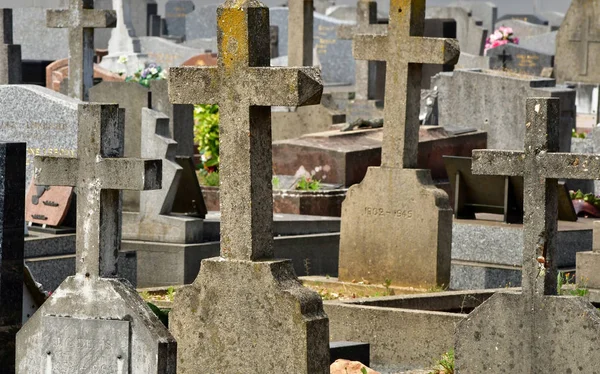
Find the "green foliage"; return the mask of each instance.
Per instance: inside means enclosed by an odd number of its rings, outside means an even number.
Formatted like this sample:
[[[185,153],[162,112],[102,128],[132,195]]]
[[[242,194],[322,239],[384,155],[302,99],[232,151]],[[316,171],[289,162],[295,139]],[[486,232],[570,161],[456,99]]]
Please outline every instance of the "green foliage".
[[[168,328],[168,320],[169,310],[163,310],[159,308],[155,305],[153,303],[147,302],[147,304],[149,307],[164,325]]]
[[[198,175],[199,183],[204,186],[218,187],[220,182],[219,172],[218,171],[214,171],[210,172],[206,170],[199,170]]]
[[[430,374],[454,374],[454,365],[455,363],[454,350],[452,349],[447,352],[437,361],[433,370]]]
[[[203,168],[208,171],[218,171],[220,162],[219,151],[220,144],[219,139],[219,107],[216,105],[196,105],[194,111],[194,118],[195,122],[194,131],[194,141],[198,145]]]
[[[361,369],[361,373],[364,374],[368,374],[368,372],[366,368],[364,367],[362,368]]]
[[[586,134],[584,133],[577,133],[575,129],[573,129],[572,132],[572,137],[575,138],[585,139],[586,138]]]
[[[296,188],[296,190],[307,191],[315,191],[319,190],[321,186],[319,180],[311,179],[313,178],[303,176],[297,183]]]
[[[557,281],[557,292],[559,295],[574,296],[584,297],[588,295],[589,291],[585,281],[581,280],[577,282],[575,280],[575,276],[570,273],[559,273]],[[563,289],[564,286],[568,286],[573,284],[574,288],[570,289]]]
[[[125,82],[136,82],[146,87],[149,87],[151,81],[156,80],[166,79],[166,71],[153,62],[143,69],[139,69],[134,75],[126,77]]]
[[[572,200],[582,200],[595,206],[595,207],[600,209],[600,198],[599,198],[592,193],[589,193],[585,194],[580,190],[576,191],[578,192],[571,191],[570,195]]]
[[[279,177],[275,176],[272,179],[273,190],[274,189],[279,189],[280,187],[280,181]]]
[[[169,286],[167,290],[167,298],[169,301],[173,301],[174,300],[175,290],[173,286]]]

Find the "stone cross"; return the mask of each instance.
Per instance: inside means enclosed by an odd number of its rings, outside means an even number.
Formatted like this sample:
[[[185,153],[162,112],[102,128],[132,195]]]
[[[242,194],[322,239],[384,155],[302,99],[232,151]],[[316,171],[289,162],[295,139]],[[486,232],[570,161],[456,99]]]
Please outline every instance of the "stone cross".
[[[228,0],[218,12],[219,24],[226,23],[230,27],[218,33],[219,50],[218,67],[183,67],[170,69],[169,92],[172,104],[218,104],[221,124],[220,150],[221,230],[221,255],[228,259],[251,260],[269,259],[273,257],[272,214],[272,178],[270,106],[298,106],[316,104],[320,102],[322,87],[318,70],[311,68],[270,68],[270,39],[268,23],[264,26],[259,17],[265,17],[265,8],[252,6],[247,21],[232,0]],[[242,4],[254,4],[254,0],[247,0]]]
[[[512,60],[512,55],[508,53],[507,54],[506,48],[503,48],[502,54],[499,56],[498,57],[502,62],[502,70],[506,70],[507,68],[507,62]]]
[[[78,110],[78,119],[79,125],[77,142],[78,158],[48,157],[35,157],[35,181],[40,185],[71,186],[76,187],[77,197],[77,222],[76,267],[77,273],[92,279],[100,277],[116,277],[117,271],[118,249],[120,245],[121,219],[120,209],[121,203],[121,190],[146,190],[159,189],[161,185],[162,165],[160,160],[147,160],[128,158],[123,158],[124,128],[117,105],[91,104],[80,104]]]
[[[68,90],[69,96],[84,101],[88,101],[88,93],[93,84],[94,42],[94,28],[111,28],[115,26],[116,22],[116,15],[115,11],[109,10],[94,10],[94,0],[70,0],[70,5],[68,9],[50,10],[47,11],[47,27],[52,28],[69,28],[69,48],[70,52],[69,63],[69,86]]]
[[[133,29],[131,18],[131,7],[129,1],[125,0],[113,0],[113,8],[116,12],[117,17],[116,26],[112,32],[109,41],[108,49],[110,54],[118,53],[124,55],[126,55],[140,52],[139,40],[136,38]]]
[[[348,40],[352,40],[354,35],[363,34],[385,35],[387,29],[387,25],[381,24],[377,24],[377,2],[370,0],[359,0],[357,4],[357,25],[353,26],[344,25],[339,27],[337,33],[339,39]],[[356,99],[363,100],[369,99],[368,87],[369,77],[369,61],[361,60],[356,60],[355,76],[355,87]]]
[[[0,32],[2,32],[2,43],[0,43],[0,84],[18,84],[22,83],[22,72],[21,49],[20,45],[13,45],[13,32],[12,9],[0,9]]]
[[[455,39],[431,38],[422,37],[424,31],[425,9],[425,0],[391,0],[389,24],[385,35],[370,34],[366,35],[360,34],[353,36],[353,55],[358,60],[386,61],[386,88],[384,110],[385,123],[382,147],[382,166],[394,168],[416,168],[418,143],[421,71],[423,64],[455,64],[459,57],[459,45]]]
[[[15,353],[15,336],[22,323],[22,319],[24,259],[24,231],[25,203],[24,199],[25,183],[26,143],[0,143],[0,357],[1,367],[0,372],[14,373]]]
[[[557,286],[557,252],[556,248],[558,205],[558,179],[600,179],[600,155],[559,153],[559,140],[560,102],[558,98],[529,98],[526,104],[525,151],[473,150],[473,174],[485,175],[524,176],[524,238],[521,292],[509,291],[496,293],[476,309],[457,326],[455,347],[456,355],[455,369],[459,372],[504,372],[509,366],[511,372],[526,373],[557,372],[591,372],[597,365],[600,355],[597,349],[597,337],[600,332],[600,314],[593,305],[583,298],[564,297],[556,296]],[[566,337],[572,338],[573,349],[555,349],[555,343]],[[518,354],[513,350],[518,346]]]
[[[571,36],[570,41],[580,43],[579,53],[581,66],[580,69],[580,75],[585,76],[588,74],[589,58],[589,50],[590,44],[595,43],[600,43],[600,35],[592,34],[593,27],[593,23],[595,20],[592,16],[588,16],[584,18],[584,22],[579,31],[575,33]]]
[[[313,66],[313,0],[290,0],[288,3],[289,10],[288,33],[288,66]]]
[[[169,318],[179,348],[177,368],[179,373],[195,373],[200,366],[206,373],[233,373],[243,366],[245,371],[308,374],[329,374],[328,347],[328,322],[319,295],[303,287],[296,277],[290,260],[273,260],[273,238],[271,106],[301,106],[321,103],[322,86],[319,70],[312,67],[270,67],[269,9],[258,0],[226,0],[217,11],[219,57],[217,67],[179,67],[169,69],[169,96],[174,104],[218,104],[220,116],[220,149],[221,257],[203,260],[199,274],[193,284],[179,291]],[[235,344],[204,344],[198,336],[214,342],[235,342]]]

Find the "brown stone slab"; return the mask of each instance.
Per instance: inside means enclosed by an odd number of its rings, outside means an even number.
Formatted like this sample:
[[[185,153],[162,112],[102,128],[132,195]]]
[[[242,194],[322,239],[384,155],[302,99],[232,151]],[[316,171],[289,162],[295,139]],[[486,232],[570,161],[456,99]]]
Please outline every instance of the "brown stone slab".
[[[182,66],[217,66],[217,53],[203,53],[205,54],[200,54],[192,57],[182,63]]]
[[[73,187],[67,186],[50,186],[44,187],[35,185],[35,181],[33,179],[26,196],[26,221],[38,224],[58,227],[62,224],[68,212],[72,199]]]

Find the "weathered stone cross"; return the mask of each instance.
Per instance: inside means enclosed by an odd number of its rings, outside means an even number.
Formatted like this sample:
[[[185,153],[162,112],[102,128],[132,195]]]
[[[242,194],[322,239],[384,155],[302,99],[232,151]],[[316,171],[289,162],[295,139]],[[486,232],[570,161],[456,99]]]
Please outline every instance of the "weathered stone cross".
[[[121,219],[120,209],[121,203],[121,190],[149,190],[161,188],[162,165],[161,160],[154,160],[123,158],[124,128],[117,105],[93,104],[80,104],[78,110],[78,158],[48,157],[35,157],[35,181],[42,185],[67,186],[76,186],[77,197],[77,222],[76,265],[77,273],[92,279],[100,277],[115,277],[117,272],[118,249],[120,245]]]
[[[47,27],[52,28],[69,28],[69,48],[70,52],[69,63],[69,86],[68,90],[69,96],[84,101],[88,100],[89,89],[93,86],[94,32],[94,28],[111,28],[116,26],[116,12],[111,10],[94,10],[94,0],[70,0],[70,5],[69,9],[47,10]]]
[[[273,257],[272,234],[272,164],[270,106],[298,106],[318,104],[322,93],[321,79],[318,70],[310,67],[284,68],[270,67],[269,34],[268,19],[268,9],[256,0],[235,1],[227,0],[218,10],[218,31],[219,54],[218,67],[183,67],[170,69],[169,92],[171,102],[175,104],[218,104],[221,124],[220,140],[221,242],[221,254],[224,258],[243,260],[269,259]]]
[[[288,3],[289,10],[288,31],[288,66],[313,66],[313,25],[314,21],[313,8],[313,0],[290,0]]]
[[[600,179],[600,155],[584,154],[558,153],[559,141],[560,100],[555,98],[529,98],[527,104],[525,151],[473,150],[473,174],[485,175],[524,176],[524,239],[521,294],[513,292],[498,292],[471,313],[457,328],[456,353],[456,368],[458,372],[503,372],[510,367],[511,372],[525,373],[590,371],[597,363],[600,358],[597,348],[597,337],[600,332],[600,313],[588,302],[582,298],[555,297],[557,290],[557,276],[556,247],[558,204],[558,179]],[[572,336],[575,349],[555,349],[556,341]]]
[[[455,64],[459,57],[459,45],[456,39],[428,38],[423,37],[425,14],[425,0],[390,0],[390,18],[386,35],[355,35],[353,39],[353,55],[358,60],[386,61],[386,85],[384,117],[385,121],[382,150],[382,166],[393,168],[417,168],[417,159],[421,76],[422,64]]]
[[[354,35],[361,34],[385,35],[387,29],[387,25],[381,24],[377,24],[377,2],[370,0],[359,0],[357,4],[357,25],[351,26],[344,25],[339,27],[337,31],[338,38],[344,40],[352,40]],[[369,99],[368,89],[369,73],[369,61],[361,60],[357,60],[355,70],[355,89],[356,99],[363,100]]]
[[[18,84],[22,83],[22,72],[21,49],[20,45],[13,45],[13,24],[12,9],[0,9],[0,32],[2,33],[0,43],[0,84]]]
[[[580,71],[580,75],[585,76],[588,74],[589,60],[589,48],[591,43],[600,43],[600,36],[592,33],[594,19],[590,16],[584,18],[585,19],[580,31],[576,32],[570,39],[570,41],[575,42],[580,42],[580,49],[579,53],[581,64]]]

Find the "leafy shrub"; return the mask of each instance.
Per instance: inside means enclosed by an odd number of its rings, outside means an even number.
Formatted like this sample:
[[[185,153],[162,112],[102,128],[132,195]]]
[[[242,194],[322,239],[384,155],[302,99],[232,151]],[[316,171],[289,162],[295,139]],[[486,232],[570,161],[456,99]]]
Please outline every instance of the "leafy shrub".
[[[194,131],[194,141],[198,145],[202,163],[201,167],[209,173],[218,171],[220,162],[219,151],[220,144],[219,139],[219,109],[217,105],[196,105],[194,111],[194,118],[195,122]]]

